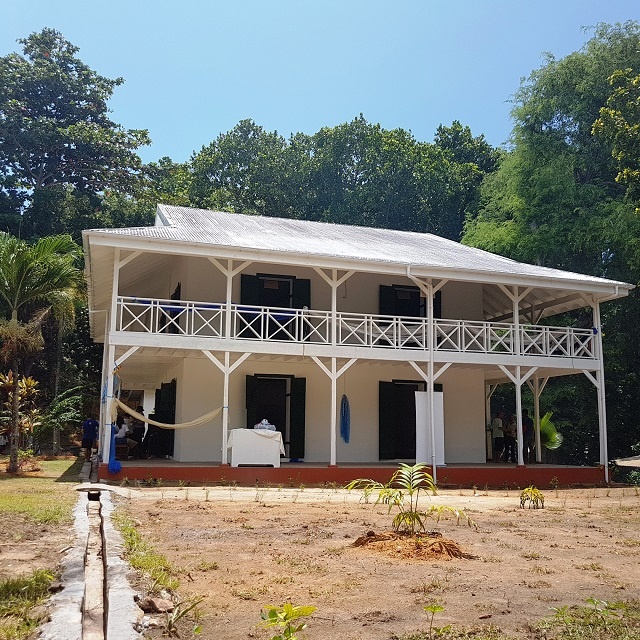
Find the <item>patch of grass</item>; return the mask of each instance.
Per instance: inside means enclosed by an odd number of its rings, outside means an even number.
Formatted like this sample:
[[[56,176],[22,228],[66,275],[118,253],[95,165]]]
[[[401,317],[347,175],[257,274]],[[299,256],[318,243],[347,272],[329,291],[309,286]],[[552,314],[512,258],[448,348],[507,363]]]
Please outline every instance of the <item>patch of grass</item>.
[[[555,614],[539,623],[539,630],[546,635],[549,630],[557,640],[577,639],[582,640],[636,640],[640,635],[640,600],[612,603],[590,598],[585,606],[561,607],[554,607]]]
[[[584,564],[576,565],[576,568],[583,570],[590,571],[599,571],[603,570],[603,566],[597,563],[587,563],[589,564]]]
[[[421,631],[405,634],[391,634],[391,640],[433,640],[436,638],[439,640],[515,640],[515,637],[505,634],[497,627],[493,625],[480,626],[469,629],[452,628],[446,629],[439,629],[435,634],[428,631]]]
[[[114,512],[113,521],[122,535],[125,546],[125,555],[132,567],[148,576],[153,581],[149,592],[158,593],[163,589],[176,592],[180,584],[176,576],[176,572],[165,556],[156,552],[150,544],[143,540],[136,528],[135,523],[129,516],[122,512]]]
[[[197,567],[198,570],[201,571],[206,572],[212,570],[216,570],[220,567],[219,566],[217,562],[213,562],[201,561]]]
[[[37,524],[72,524],[72,511],[78,495],[62,483],[69,482],[72,476],[77,483],[82,463],[75,459],[66,459],[42,460],[43,471],[37,475],[21,475],[15,476],[0,474],[0,519],[10,520],[11,516],[20,515]]]
[[[20,640],[28,638],[35,630],[41,621],[33,617],[33,608],[44,601],[49,594],[48,590],[54,576],[51,572],[44,570],[38,570],[29,576],[23,576],[0,581],[0,640]]]

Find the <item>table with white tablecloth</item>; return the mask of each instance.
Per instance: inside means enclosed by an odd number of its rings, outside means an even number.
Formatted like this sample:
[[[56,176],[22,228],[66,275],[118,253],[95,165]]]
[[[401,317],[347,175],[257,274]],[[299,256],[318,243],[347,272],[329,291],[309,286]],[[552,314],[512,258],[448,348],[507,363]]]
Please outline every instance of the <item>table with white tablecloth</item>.
[[[280,456],[285,454],[284,446],[281,432],[263,429],[232,429],[229,433],[227,446],[231,451],[231,467],[248,465],[280,467]]]

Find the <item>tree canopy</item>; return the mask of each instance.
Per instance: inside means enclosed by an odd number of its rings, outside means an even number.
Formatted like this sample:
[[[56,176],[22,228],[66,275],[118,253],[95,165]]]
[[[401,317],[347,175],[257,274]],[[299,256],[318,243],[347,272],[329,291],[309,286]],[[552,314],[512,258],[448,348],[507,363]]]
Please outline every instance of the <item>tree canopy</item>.
[[[0,58],[0,211],[8,205],[19,206],[28,235],[43,235],[56,231],[56,221],[50,218],[56,211],[53,196],[42,194],[43,190],[56,190],[63,193],[96,194],[108,188],[121,191],[131,190],[138,177],[142,162],[135,150],[150,142],[147,130],[126,130],[110,119],[107,103],[116,87],[124,82],[122,78],[109,79],[92,70],[76,56],[78,49],[53,29],[46,28],[19,41],[23,48],[22,54],[14,53]]]
[[[498,170],[487,177],[482,186],[478,216],[467,217],[463,242],[520,260],[635,283],[640,280],[640,220],[619,176],[621,166],[632,170],[623,179],[632,194],[634,177],[633,140],[625,137],[623,124],[615,113],[620,108],[631,121],[636,117],[630,101],[623,97],[628,90],[634,96],[633,77],[625,69],[640,69],[640,25],[630,22],[616,25],[599,25],[582,49],[558,60],[548,55],[545,63],[527,78],[516,93],[512,113],[514,124],[511,150],[503,155]],[[609,427],[611,451],[614,455],[640,439],[640,430],[628,405],[640,403],[635,366],[640,358],[640,346],[637,339],[640,301],[635,290],[626,300],[606,305],[603,309],[609,404]],[[555,396],[555,418],[573,423],[575,430],[562,447],[573,442],[572,462],[593,462],[597,444],[597,414],[590,382],[577,378],[558,383],[561,389]],[[621,93],[612,92],[610,77]]]
[[[42,326],[46,316],[51,313],[63,329],[72,327],[75,309],[74,301],[83,285],[82,273],[76,263],[80,251],[69,236],[56,236],[42,238],[32,245],[6,233],[0,233],[0,310],[5,319],[0,320],[0,360],[11,368],[13,374],[12,407],[10,425],[10,456],[9,471],[17,471],[19,431],[19,387],[20,377],[29,360],[43,350]]]
[[[188,190],[181,189],[179,197],[198,206],[270,216],[291,217],[332,222],[436,233],[459,241],[466,212],[477,206],[479,185],[484,177],[496,168],[497,152],[481,136],[474,138],[469,128],[456,121],[449,127],[439,127],[434,143],[418,142],[410,132],[400,129],[386,130],[360,116],[352,121],[333,127],[325,127],[312,135],[294,134],[287,140],[276,132],[268,132],[250,120],[245,120],[194,155],[191,163],[192,183]]]

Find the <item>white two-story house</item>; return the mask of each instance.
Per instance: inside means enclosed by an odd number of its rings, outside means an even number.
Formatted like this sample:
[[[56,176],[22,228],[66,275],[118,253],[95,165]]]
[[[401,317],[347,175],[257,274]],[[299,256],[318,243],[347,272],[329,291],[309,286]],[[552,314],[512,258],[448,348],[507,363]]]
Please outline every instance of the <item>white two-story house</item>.
[[[159,205],[153,227],[90,230],[83,232],[93,340],[104,344],[103,397],[136,389],[145,397],[144,408],[161,422],[185,423],[221,406],[221,415],[201,426],[157,433],[151,453],[175,463],[219,467],[229,464],[228,437],[233,429],[252,427],[264,417],[281,432],[285,448],[283,459],[322,469],[327,478],[332,468],[373,467],[396,461],[423,461],[437,468],[455,465],[485,465],[490,457],[486,429],[489,398],[497,383],[515,384],[519,436],[521,432],[521,392],[526,384],[533,391],[537,414],[544,383],[553,376],[586,375],[593,384],[599,407],[601,475],[607,474],[606,417],[600,319],[600,303],[627,295],[630,284],[525,264],[427,234],[262,217]],[[553,327],[553,315],[583,307],[592,308],[592,328]],[[102,457],[108,460],[110,444],[107,409],[102,411]]]

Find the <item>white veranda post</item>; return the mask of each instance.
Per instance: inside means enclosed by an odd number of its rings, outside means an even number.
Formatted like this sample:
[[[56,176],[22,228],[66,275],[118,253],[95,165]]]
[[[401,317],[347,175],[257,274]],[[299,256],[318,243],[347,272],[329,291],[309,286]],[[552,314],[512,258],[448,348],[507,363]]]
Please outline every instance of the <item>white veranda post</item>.
[[[330,427],[330,466],[336,466],[337,462],[337,426],[338,422],[337,417],[337,380],[358,360],[354,358],[348,361],[338,369],[337,357],[331,358],[330,368],[325,365],[318,357],[312,356],[313,360],[320,368],[331,380]]]
[[[226,351],[224,354],[224,362],[222,362],[210,351],[203,350],[202,353],[223,373],[224,379],[223,385],[222,430],[221,457],[221,464],[228,465],[228,451],[227,446],[229,427],[229,382],[230,374],[240,366],[252,353],[247,352],[243,353],[232,365],[230,361],[230,352]]]
[[[598,367],[596,371],[592,372],[585,370],[581,372],[593,383],[597,390],[599,433],[599,446],[600,450],[599,461],[604,470],[605,478],[605,482],[609,482],[607,439],[607,426],[604,369],[602,339],[602,332],[600,310],[599,302],[594,298],[592,303],[593,315],[593,327],[596,334],[596,352],[598,363]]]

